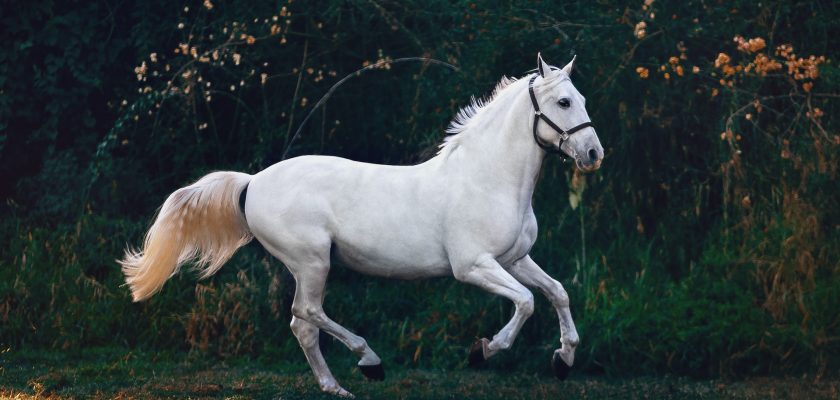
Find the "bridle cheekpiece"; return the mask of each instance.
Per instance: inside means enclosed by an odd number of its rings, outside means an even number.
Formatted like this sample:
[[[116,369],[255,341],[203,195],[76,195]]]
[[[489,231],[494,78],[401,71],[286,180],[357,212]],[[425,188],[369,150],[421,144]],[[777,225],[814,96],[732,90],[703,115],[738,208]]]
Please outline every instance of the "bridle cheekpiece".
[[[549,118],[541,112],[534,90],[534,83],[539,74],[536,74],[530,79],[528,87],[531,102],[534,108],[533,136],[536,143],[544,150],[549,153],[556,153],[560,154],[564,162],[568,159],[564,154],[561,148],[563,143],[573,134],[587,127],[594,127],[591,121],[587,121],[567,130],[562,129]],[[553,145],[542,140],[537,133],[538,123],[541,119],[559,134],[560,141],[556,149]]]

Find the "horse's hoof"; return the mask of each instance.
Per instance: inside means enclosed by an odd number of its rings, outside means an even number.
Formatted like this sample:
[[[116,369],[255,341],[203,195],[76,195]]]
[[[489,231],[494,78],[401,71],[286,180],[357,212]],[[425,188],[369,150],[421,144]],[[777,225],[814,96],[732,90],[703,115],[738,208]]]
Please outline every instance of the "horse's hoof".
[[[571,367],[564,362],[561,357],[559,353],[554,353],[551,363],[556,378],[563,380],[567,378],[570,371]]]
[[[328,393],[343,398],[354,399],[355,397],[354,395],[343,388],[334,383],[333,385],[327,386],[321,386],[321,390],[325,393]]]
[[[489,340],[485,338],[482,338],[472,344],[469,351],[468,363],[470,367],[475,367],[480,365],[486,360],[484,352],[484,349],[489,342]]]
[[[376,381],[380,381],[384,380],[385,375],[384,370],[381,363],[374,365],[360,365],[359,367],[363,375],[368,379]]]

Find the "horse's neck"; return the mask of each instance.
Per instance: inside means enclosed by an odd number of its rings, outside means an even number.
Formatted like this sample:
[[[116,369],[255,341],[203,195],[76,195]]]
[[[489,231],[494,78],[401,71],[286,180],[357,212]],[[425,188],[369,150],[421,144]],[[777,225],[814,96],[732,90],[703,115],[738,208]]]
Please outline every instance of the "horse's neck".
[[[453,173],[463,173],[471,181],[498,192],[513,195],[518,205],[523,206],[529,205],[541,167],[545,152],[534,143],[530,132],[533,113],[525,91],[520,88],[510,88],[514,92],[487,105],[479,121],[467,128],[472,131],[460,133],[469,136],[468,140],[464,140],[455,151],[459,153],[447,161],[454,164]]]

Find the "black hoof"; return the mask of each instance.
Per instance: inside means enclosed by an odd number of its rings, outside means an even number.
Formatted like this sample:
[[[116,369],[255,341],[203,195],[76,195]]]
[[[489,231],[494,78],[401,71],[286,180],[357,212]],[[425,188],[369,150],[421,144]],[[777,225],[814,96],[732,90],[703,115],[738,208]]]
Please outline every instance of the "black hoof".
[[[468,363],[470,367],[476,367],[482,364],[486,359],[484,355],[484,347],[488,341],[487,339],[483,338],[471,344],[469,351]]]
[[[380,381],[384,380],[385,375],[384,370],[381,363],[374,365],[360,365],[359,367],[364,376],[369,379],[376,381]]]
[[[571,367],[566,364],[561,358],[559,353],[554,353],[553,357],[551,362],[553,371],[554,371],[555,377],[561,380],[565,380],[567,378],[570,371]]]

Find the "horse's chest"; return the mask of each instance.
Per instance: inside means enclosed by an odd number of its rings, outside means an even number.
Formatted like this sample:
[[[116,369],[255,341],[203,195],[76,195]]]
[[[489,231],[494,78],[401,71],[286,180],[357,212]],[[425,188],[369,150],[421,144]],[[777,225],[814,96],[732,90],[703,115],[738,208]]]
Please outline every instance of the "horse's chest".
[[[497,261],[503,266],[507,266],[527,255],[537,238],[538,228],[536,219],[533,212],[529,211],[524,217],[516,235],[511,240],[512,245],[506,250],[497,256]]]

